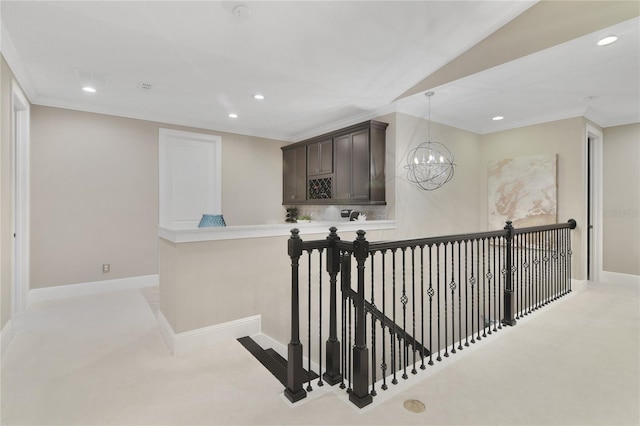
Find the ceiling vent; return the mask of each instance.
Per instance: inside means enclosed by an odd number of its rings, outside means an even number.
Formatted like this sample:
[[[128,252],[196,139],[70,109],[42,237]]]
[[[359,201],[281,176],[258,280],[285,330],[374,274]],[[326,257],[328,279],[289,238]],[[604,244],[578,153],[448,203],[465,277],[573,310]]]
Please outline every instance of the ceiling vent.
[[[139,85],[140,89],[144,90],[145,91],[149,91],[152,89],[152,85],[151,83],[141,82]]]

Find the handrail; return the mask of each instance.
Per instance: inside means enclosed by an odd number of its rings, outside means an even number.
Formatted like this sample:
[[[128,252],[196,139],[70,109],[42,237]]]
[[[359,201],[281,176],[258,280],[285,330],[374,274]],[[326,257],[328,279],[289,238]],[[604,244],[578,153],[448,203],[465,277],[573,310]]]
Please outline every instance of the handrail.
[[[564,223],[551,224],[547,225],[542,225],[530,227],[520,228],[514,228],[513,231],[514,235],[520,234],[524,234],[543,231],[563,229],[575,229],[578,223],[574,219],[570,219],[568,222]]]
[[[339,384],[349,392],[349,400],[361,408],[370,403],[375,395],[376,369],[382,369],[382,390],[387,389],[386,372],[393,376],[392,384],[397,384],[396,373],[403,369],[402,378],[407,379],[410,350],[414,353],[412,374],[416,374],[416,351],[420,356],[420,369],[425,369],[425,357],[430,365],[451,354],[507,326],[515,326],[517,319],[571,291],[571,230],[576,228],[577,222],[571,218],[568,222],[515,229],[510,221],[501,230],[394,241],[368,242],[360,229],[354,242],[341,240],[335,227],[330,228],[330,235],[323,240],[302,241],[298,229],[292,229],[288,245],[292,271],[291,341],[289,345],[288,374],[285,395],[293,402],[306,397],[306,392],[312,390],[310,382],[305,391],[302,386],[302,345],[299,334],[299,261],[308,263],[308,332],[311,337],[312,252],[319,251],[319,258],[312,264],[318,267],[318,307],[319,341],[323,341],[322,273],[329,274],[329,335],[326,341],[326,372],[322,374],[323,351],[319,348],[320,375],[330,385]],[[337,333],[338,287],[342,294],[341,339]],[[376,351],[376,336],[379,331],[382,339],[381,354]],[[390,347],[389,360],[385,354],[385,338],[388,333]],[[377,363],[377,355],[382,356],[382,363]],[[355,268],[350,267],[352,258],[355,262]],[[375,287],[379,279],[381,286]]]

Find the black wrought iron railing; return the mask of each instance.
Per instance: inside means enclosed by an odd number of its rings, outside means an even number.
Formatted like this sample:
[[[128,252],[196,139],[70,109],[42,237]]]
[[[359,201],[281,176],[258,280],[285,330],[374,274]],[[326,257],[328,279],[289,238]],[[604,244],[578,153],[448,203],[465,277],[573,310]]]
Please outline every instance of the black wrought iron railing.
[[[359,407],[369,405],[378,392],[398,383],[398,376],[405,380],[431,365],[508,326],[514,326],[517,320],[571,291],[571,231],[577,223],[572,219],[567,223],[515,229],[509,221],[502,230],[461,235],[400,241],[368,242],[363,231],[358,231],[356,241],[342,241],[333,227],[325,240],[302,241],[298,229],[292,229],[287,251],[291,259],[291,340],[288,346],[288,373],[285,394],[293,403],[301,399],[314,389],[312,381],[304,382],[303,368],[319,370],[317,386],[338,384],[348,392],[350,401]]]

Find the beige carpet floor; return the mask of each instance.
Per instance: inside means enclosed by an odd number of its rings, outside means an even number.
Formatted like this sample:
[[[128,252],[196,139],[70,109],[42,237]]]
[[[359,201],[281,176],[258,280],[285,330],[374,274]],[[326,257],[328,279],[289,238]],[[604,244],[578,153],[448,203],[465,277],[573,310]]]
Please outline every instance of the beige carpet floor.
[[[157,303],[153,292],[130,290],[42,303],[14,319],[14,336],[3,354],[1,369],[1,424],[6,425],[233,425],[237,424],[276,425],[398,425],[405,424],[434,425],[640,425],[640,287],[631,285],[590,283],[586,291],[576,292],[534,313],[513,327],[463,351],[374,399],[375,403],[362,411],[352,407],[341,390],[327,386],[313,390],[307,399],[293,405],[284,399],[280,383],[235,340],[180,356],[171,356],[158,331],[154,313]],[[418,414],[405,410],[403,401],[416,398],[424,403],[427,410]]]

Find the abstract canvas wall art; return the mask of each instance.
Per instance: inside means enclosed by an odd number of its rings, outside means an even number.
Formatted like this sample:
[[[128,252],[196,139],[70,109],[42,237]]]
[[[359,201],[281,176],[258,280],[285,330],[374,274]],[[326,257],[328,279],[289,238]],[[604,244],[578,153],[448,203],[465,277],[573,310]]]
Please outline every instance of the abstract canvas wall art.
[[[506,221],[510,220],[516,228],[541,225],[555,223],[557,218],[557,163],[556,155],[541,155],[488,161],[488,221],[489,231],[503,228]]]

